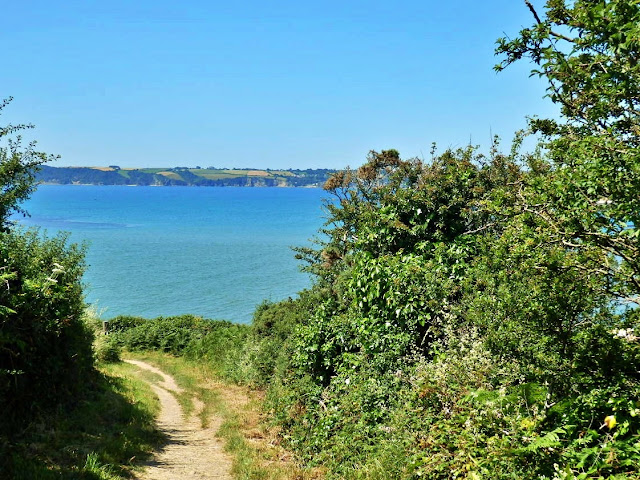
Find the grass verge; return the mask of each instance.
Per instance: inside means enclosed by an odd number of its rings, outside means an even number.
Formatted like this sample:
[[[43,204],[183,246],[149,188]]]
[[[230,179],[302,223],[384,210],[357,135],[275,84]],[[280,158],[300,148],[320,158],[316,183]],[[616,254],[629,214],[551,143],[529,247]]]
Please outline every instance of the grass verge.
[[[159,403],[146,382],[138,379],[132,374],[130,365],[118,363],[101,366],[94,383],[88,389],[87,395],[69,411],[61,411],[36,420],[17,438],[13,438],[0,447],[0,453],[6,453],[5,461],[0,463],[0,478],[11,478],[17,480],[81,479],[86,480],[118,480],[131,477],[137,462],[148,457],[153,449],[164,440],[155,427],[154,419],[159,409]]]

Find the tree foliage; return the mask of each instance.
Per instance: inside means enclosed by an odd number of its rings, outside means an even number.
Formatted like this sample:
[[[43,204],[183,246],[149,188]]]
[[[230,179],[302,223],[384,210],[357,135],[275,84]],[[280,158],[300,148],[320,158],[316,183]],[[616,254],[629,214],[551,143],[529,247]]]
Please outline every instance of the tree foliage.
[[[330,292],[306,329],[304,342],[316,344],[300,348],[299,365],[315,366],[310,373],[322,376],[326,383],[340,367],[334,364],[357,353],[365,354],[380,364],[380,370],[395,368],[395,360],[408,354],[428,351],[431,342],[442,334],[443,326],[451,315],[450,305],[458,301],[461,294],[459,282],[477,254],[480,236],[497,233],[501,228],[499,219],[486,213],[482,206],[498,185],[504,186],[522,174],[515,160],[494,152],[489,159],[470,148],[447,151],[426,163],[417,159],[401,160],[397,151],[371,152],[368,162],[356,171],[344,171],[329,180],[325,188],[334,195],[335,201],[326,203],[330,218],[325,233],[329,238],[316,250],[307,250],[307,258],[321,280],[320,284]]]
[[[549,1],[542,16],[528,0],[534,23],[515,38],[498,40],[499,70],[523,58],[534,62],[534,73],[548,81],[548,97],[561,107],[558,119],[531,119],[529,133],[540,133],[541,145],[529,154],[519,154],[522,136],[517,134],[511,151],[504,155],[495,141],[486,157],[472,147],[432,154],[431,160],[402,159],[396,150],[372,152],[363,167],[334,174],[324,188],[333,196],[327,203],[328,221],[315,247],[297,250],[317,279],[314,288],[316,303],[286,341],[293,348],[290,363],[276,373],[269,399],[290,443],[309,461],[329,465],[338,478],[636,478],[640,465],[640,403],[640,329],[638,324],[640,175],[638,106],[640,83],[637,61],[640,38],[640,2],[635,0]]]
[[[557,242],[568,248],[590,251],[600,260],[588,271],[595,275],[605,275],[610,279],[609,291],[621,298],[637,304],[640,291],[640,181],[640,67],[637,62],[640,51],[640,2],[625,0],[576,1],[552,0],[547,3],[545,14],[541,19],[531,2],[526,2],[536,18],[534,25],[525,29],[513,40],[499,39],[497,51],[504,59],[496,68],[500,70],[524,58],[530,60],[534,66],[532,73],[546,79],[548,97],[561,108],[559,119],[531,119],[531,130],[542,133],[552,171],[545,181],[532,186],[521,199],[522,208],[539,217]]]
[[[0,128],[0,141],[6,141],[0,148],[0,435],[22,427],[39,412],[68,404],[87,386],[93,370],[92,337],[83,320],[84,304],[81,279],[84,269],[84,248],[69,243],[66,235],[46,238],[36,230],[25,231],[14,226],[8,217],[14,212],[24,212],[19,204],[31,194],[35,187],[35,173],[43,162],[53,158],[35,150],[35,142],[23,147],[19,135],[14,135],[30,125],[10,125]],[[0,110],[8,105],[10,99],[0,103]]]
[[[12,213],[27,213],[18,205],[28,198],[35,188],[35,176],[40,166],[44,163],[56,157],[37,151],[35,141],[23,146],[21,136],[16,133],[34,127],[28,124],[15,125],[9,124],[0,128],[0,230],[6,231],[9,224],[9,218]],[[12,101],[11,97],[0,102],[0,115],[4,109]]]

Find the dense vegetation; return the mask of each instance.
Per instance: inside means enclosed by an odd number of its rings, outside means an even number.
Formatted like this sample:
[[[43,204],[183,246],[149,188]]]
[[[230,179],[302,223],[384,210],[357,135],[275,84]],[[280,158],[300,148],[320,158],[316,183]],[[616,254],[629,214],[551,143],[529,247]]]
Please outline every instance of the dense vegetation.
[[[513,40],[499,40],[498,52],[505,58],[499,69],[528,56],[536,66],[535,72],[549,81],[549,97],[563,108],[561,119],[531,119],[531,131],[541,133],[541,148],[530,154],[519,154],[520,136],[509,153],[501,153],[497,141],[486,157],[471,147],[432,155],[430,161],[402,160],[396,151],[373,152],[363,167],[335,175],[324,187],[336,197],[329,207],[328,240],[300,253],[317,277],[315,303],[285,342],[285,366],[276,370],[270,388],[271,406],[291,445],[309,462],[330,464],[334,476],[354,478],[636,478],[640,465],[640,367],[637,305],[640,291],[638,255],[639,169],[640,3],[624,1],[548,2],[544,20],[528,2],[537,22]]]
[[[74,398],[93,369],[91,336],[82,319],[84,308],[81,280],[84,267],[82,248],[68,244],[65,235],[46,239],[36,231],[22,231],[12,227],[8,214],[20,211],[19,202],[27,198],[33,189],[34,174],[38,167],[51,158],[35,150],[34,143],[23,148],[16,133],[29,126],[9,126],[0,129],[0,140],[5,142],[0,148],[0,227],[0,434],[12,433],[38,411]]]
[[[281,170],[234,169],[174,167],[165,169],[159,168],[126,169],[114,166],[100,168],[92,167],[54,167],[43,165],[37,175],[37,181],[56,184],[130,185],[149,186],[219,186],[254,187],[317,187],[322,185],[334,171],[329,169]]]
[[[115,352],[105,355],[106,359],[117,359],[122,348],[133,351],[156,350],[174,355],[207,360],[223,369],[241,360],[235,356],[246,339],[250,327],[223,321],[208,320],[191,315],[160,317],[150,320],[129,316],[118,316],[108,321],[109,336],[102,348],[103,352]]]
[[[335,174],[324,187],[334,196],[327,204],[329,220],[316,247],[298,251],[316,277],[315,286],[294,300],[259,307],[250,332],[243,332],[225,358],[233,360],[221,371],[230,378],[267,386],[267,403],[284,439],[308,465],[324,465],[330,478],[538,478],[543,479],[640,478],[640,317],[637,308],[640,291],[640,233],[638,229],[640,206],[640,66],[640,3],[632,0],[577,1],[549,0],[543,17],[527,2],[536,22],[513,39],[498,42],[499,70],[526,57],[534,63],[534,73],[549,81],[549,98],[562,108],[558,119],[531,119],[529,133],[539,133],[540,145],[533,153],[520,154],[521,133],[506,154],[496,140],[487,155],[472,147],[438,153],[434,147],[430,160],[402,159],[396,150],[372,152],[364,166]],[[185,352],[195,352],[193,345],[206,343],[207,335],[192,340]]]
[[[70,243],[64,234],[49,238],[37,230],[19,230],[10,220],[10,214],[25,213],[18,205],[34,191],[36,173],[43,163],[53,158],[35,149],[35,143],[23,146],[18,133],[31,125],[0,126],[0,478],[23,479],[80,479],[113,480],[129,474],[131,457],[147,455],[160,440],[153,423],[153,407],[140,392],[145,387],[112,375],[104,375],[94,368],[93,340],[96,323],[90,321],[85,309],[81,280],[84,269],[84,248]],[[10,99],[0,103],[0,113],[9,104]],[[122,368],[112,367],[114,374]]]

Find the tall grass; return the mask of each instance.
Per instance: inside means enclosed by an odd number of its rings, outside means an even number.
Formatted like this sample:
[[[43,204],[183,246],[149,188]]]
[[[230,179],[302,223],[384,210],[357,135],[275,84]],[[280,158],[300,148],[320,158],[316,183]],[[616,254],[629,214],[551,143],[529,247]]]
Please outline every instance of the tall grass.
[[[159,408],[158,401],[146,383],[136,379],[131,373],[129,364],[118,364],[101,365],[94,384],[86,386],[84,395],[73,408],[62,410],[37,418],[18,436],[0,446],[0,478],[20,480],[81,479],[115,480],[129,477],[138,461],[148,457],[153,450],[164,439],[155,427],[154,418]]]

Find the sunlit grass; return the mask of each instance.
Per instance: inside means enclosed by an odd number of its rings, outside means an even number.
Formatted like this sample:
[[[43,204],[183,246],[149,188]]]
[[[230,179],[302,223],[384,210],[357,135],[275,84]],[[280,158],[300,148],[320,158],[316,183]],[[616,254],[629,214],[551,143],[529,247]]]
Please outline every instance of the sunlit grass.
[[[4,467],[7,471],[0,471],[0,478],[12,478],[16,480],[81,479],[117,480],[130,477],[138,462],[147,458],[163,439],[155,427],[154,419],[159,410],[159,402],[146,382],[135,377],[130,366],[122,363],[102,365],[92,386],[88,386],[86,396],[70,411],[62,411],[40,418],[32,423],[8,448],[10,459]]]

